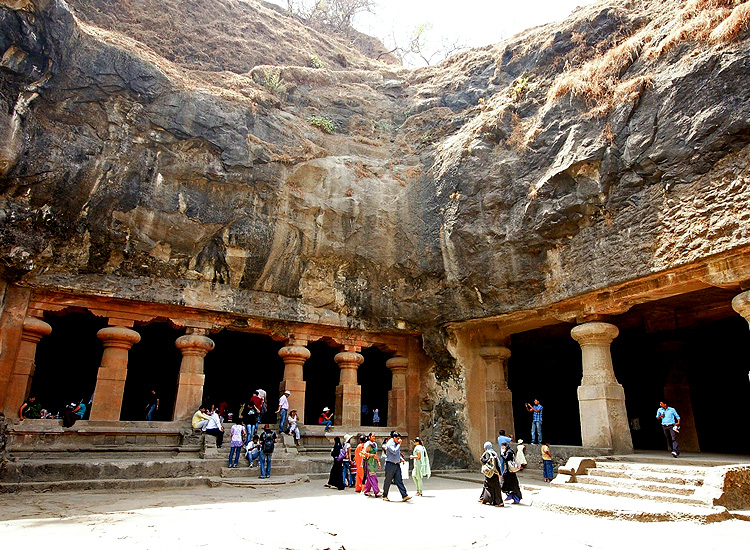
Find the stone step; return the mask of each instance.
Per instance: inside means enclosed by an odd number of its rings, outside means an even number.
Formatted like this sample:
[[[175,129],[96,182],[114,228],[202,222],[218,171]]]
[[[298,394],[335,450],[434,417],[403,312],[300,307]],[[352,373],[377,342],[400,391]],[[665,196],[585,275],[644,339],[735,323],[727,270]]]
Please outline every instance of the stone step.
[[[628,469],[600,468],[592,468],[587,470],[587,475],[593,477],[600,477],[624,479],[634,479],[646,482],[655,482],[680,485],[680,484],[698,487],[703,484],[704,476],[700,475],[677,474],[672,471],[667,473],[627,468]]]
[[[551,485],[551,488],[563,491],[567,490],[594,494],[654,501],[684,504],[702,506],[708,504],[699,498],[691,496],[651,491],[628,487],[603,486],[585,483],[580,477],[578,482],[561,485]]]
[[[212,483],[217,483],[225,486],[240,487],[260,487],[272,485],[284,485],[309,482],[311,478],[307,475],[286,475],[278,474],[273,470],[270,478],[261,479],[256,476],[229,478],[222,478],[219,480],[212,480]]]
[[[671,503],[667,506],[660,502],[624,497],[566,491],[569,485],[562,488],[551,486],[541,490],[533,499],[532,506],[560,513],[585,515],[643,522],[656,522],[689,521],[706,524],[732,519],[732,515],[724,507],[718,506],[714,507],[694,505],[683,503]]]
[[[97,479],[50,481],[29,481],[16,483],[8,482],[0,482],[0,493],[33,492],[51,492],[97,490],[117,491],[147,489],[184,488],[200,486],[211,486],[211,479],[207,476],[200,476],[196,477],[161,478],[119,479]]]
[[[577,477],[577,483],[607,487],[612,487],[634,489],[645,491],[691,496],[695,494],[696,485],[676,484],[657,481],[656,482],[641,479],[602,477],[588,475]]]
[[[626,471],[637,472],[652,472],[677,475],[682,476],[704,476],[710,467],[706,466],[697,466],[680,464],[676,458],[672,463],[661,464],[655,463],[610,462],[596,459],[596,468],[602,470]]]

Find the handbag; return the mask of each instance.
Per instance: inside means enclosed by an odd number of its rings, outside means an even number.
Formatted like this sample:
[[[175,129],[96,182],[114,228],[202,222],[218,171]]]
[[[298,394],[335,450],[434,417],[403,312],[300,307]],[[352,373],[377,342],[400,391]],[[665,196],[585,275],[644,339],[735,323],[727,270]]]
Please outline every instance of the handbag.
[[[506,464],[509,472],[513,473],[517,472],[521,470],[521,466],[515,459],[511,459],[513,460],[506,461]]]
[[[408,479],[409,477],[409,464],[406,462],[402,462],[400,465],[402,477],[402,479]]]
[[[485,477],[490,478],[497,474],[496,463],[494,459],[486,463],[481,466],[481,472]]]

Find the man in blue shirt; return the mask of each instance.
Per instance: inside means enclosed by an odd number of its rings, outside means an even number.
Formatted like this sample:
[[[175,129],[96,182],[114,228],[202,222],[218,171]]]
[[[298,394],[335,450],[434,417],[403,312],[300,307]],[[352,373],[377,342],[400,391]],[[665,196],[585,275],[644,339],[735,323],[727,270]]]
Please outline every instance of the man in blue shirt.
[[[500,430],[499,433],[497,440],[498,442],[498,448],[502,450],[502,444],[504,443],[508,443],[508,444],[512,441],[511,437],[507,436],[505,430]]]
[[[400,447],[402,439],[398,432],[393,432],[392,437],[384,446],[384,450],[386,454],[385,471],[385,476],[383,492],[383,501],[389,501],[388,494],[391,483],[395,483],[402,497],[403,502],[411,499],[407,492],[403,483],[400,464],[404,461],[401,454]]]
[[[667,440],[668,447],[672,449],[672,454],[674,458],[679,456],[677,437],[680,425],[680,418],[675,409],[671,407],[668,407],[666,403],[660,401],[660,406],[657,411],[656,418],[661,420],[662,429]]]
[[[543,408],[538,399],[534,399],[534,406],[528,403],[525,404],[527,411],[532,412],[533,416],[531,434],[531,440],[532,444],[542,444],[542,414]]]

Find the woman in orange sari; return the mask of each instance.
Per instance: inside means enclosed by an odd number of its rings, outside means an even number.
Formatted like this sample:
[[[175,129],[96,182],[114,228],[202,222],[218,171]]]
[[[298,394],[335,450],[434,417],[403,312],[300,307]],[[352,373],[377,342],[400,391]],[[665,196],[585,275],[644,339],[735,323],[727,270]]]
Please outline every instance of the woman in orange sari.
[[[364,435],[361,435],[359,439],[359,443],[355,450],[354,455],[354,459],[356,466],[355,488],[355,492],[361,492],[363,487],[363,476],[364,472],[363,467],[363,458],[361,455],[364,445],[367,439]]]

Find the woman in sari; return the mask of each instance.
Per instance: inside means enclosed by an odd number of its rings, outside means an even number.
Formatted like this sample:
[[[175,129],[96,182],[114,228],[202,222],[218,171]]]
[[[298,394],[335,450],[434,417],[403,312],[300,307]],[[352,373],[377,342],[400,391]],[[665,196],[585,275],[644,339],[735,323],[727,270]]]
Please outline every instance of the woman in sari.
[[[365,480],[363,492],[364,496],[371,496],[380,497],[382,493],[380,491],[376,473],[381,464],[376,443],[374,434],[370,434],[369,439],[364,445],[361,454]]]
[[[363,469],[363,458],[362,453],[364,446],[367,441],[367,437],[362,434],[359,438],[359,443],[354,452],[354,459],[356,468],[355,479],[355,492],[361,492],[363,487],[364,472]]]
[[[334,445],[330,455],[333,457],[333,464],[330,473],[328,482],[324,487],[332,488],[336,488],[340,490],[344,490],[343,475],[343,447],[341,443],[340,437],[336,436],[334,439]]]
[[[479,501],[481,503],[500,507],[504,506],[502,496],[500,478],[500,468],[498,456],[492,447],[492,442],[485,442],[484,447],[484,452],[480,459],[482,464],[494,464],[495,472],[490,478],[485,476],[483,489]]]
[[[502,491],[508,495],[505,500],[518,504],[522,498],[522,494],[516,473],[509,470],[508,466],[508,462],[512,461],[515,457],[513,452],[507,443],[503,443],[501,447],[501,461],[500,461],[502,480]]]
[[[425,448],[422,443],[421,438],[417,437],[414,440],[415,446],[410,457],[414,462],[412,475],[416,488],[416,496],[422,496],[422,478],[425,477],[429,478],[431,474],[429,459]]]

